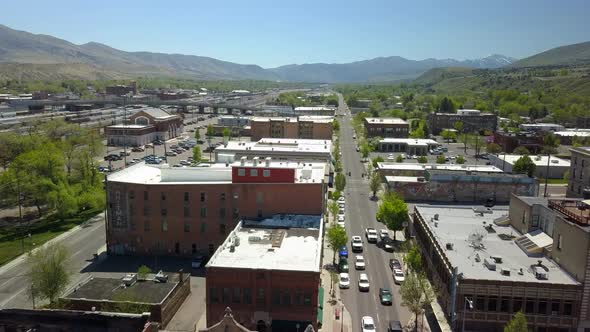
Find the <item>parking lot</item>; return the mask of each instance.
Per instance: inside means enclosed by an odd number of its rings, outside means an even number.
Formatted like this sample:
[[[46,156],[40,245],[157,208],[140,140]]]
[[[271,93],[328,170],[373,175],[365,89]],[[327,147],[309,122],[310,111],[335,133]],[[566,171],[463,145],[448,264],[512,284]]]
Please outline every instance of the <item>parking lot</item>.
[[[168,140],[163,145],[154,145],[153,148],[148,148],[141,152],[135,152],[131,151],[132,147],[126,147],[129,154],[126,159],[128,163],[134,160],[141,160],[147,156],[152,154],[160,157],[164,157],[166,152],[171,151],[171,146],[177,145],[179,141],[187,139],[192,139],[196,136],[194,131],[199,130],[201,136],[202,144],[197,144],[201,149],[203,159],[207,160],[214,157],[214,153],[205,152],[209,145],[205,137],[207,125],[217,123],[217,116],[209,118],[207,114],[187,114],[185,121],[184,131],[181,136]],[[172,166],[178,164],[183,160],[188,160],[193,154],[192,148],[174,156],[167,156],[161,163],[166,163]],[[125,158],[115,161],[105,161],[102,157],[100,161],[100,166],[105,167],[111,166],[111,169],[115,170],[123,168],[125,162]],[[124,151],[123,147],[106,146],[105,156],[111,154],[119,154]],[[212,137],[211,143],[212,147],[223,142],[223,137]],[[204,117],[205,119],[201,121],[198,120],[199,117]],[[247,137],[241,140],[250,140]],[[191,124],[186,124],[189,122],[195,122]]]

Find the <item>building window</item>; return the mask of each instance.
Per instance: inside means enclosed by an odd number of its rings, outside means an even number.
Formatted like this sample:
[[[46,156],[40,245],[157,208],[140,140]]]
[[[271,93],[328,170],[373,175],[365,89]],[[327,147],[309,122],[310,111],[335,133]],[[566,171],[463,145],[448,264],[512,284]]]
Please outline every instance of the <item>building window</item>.
[[[133,204],[129,204],[129,215],[132,216],[135,214],[135,210]]]
[[[205,202],[206,198],[206,194],[205,192],[201,192],[200,195],[200,200],[201,202]]]
[[[484,311],[485,309],[485,298],[479,297],[477,297],[475,303],[475,309],[479,311]]]
[[[145,205],[147,206],[144,206],[143,210],[143,214],[144,216],[148,216],[149,214],[149,206]]]
[[[145,232],[149,232],[151,229],[149,220],[145,220],[144,223],[144,230]]]
[[[291,296],[289,290],[283,290],[282,293],[282,305],[289,306],[291,305]]]
[[[189,223],[185,223],[184,226],[184,232],[188,232],[187,233],[191,231],[191,225]]]
[[[205,207],[201,207],[200,212],[200,216],[203,218],[207,217],[207,208]]]
[[[502,297],[500,304],[500,311],[503,312],[509,312],[510,306],[510,298],[506,297]]]
[[[562,235],[560,234],[558,234],[557,239],[557,248],[558,250],[562,250]]]
[[[251,169],[250,172],[250,176],[253,177],[257,177],[258,175],[258,170],[256,169]]]
[[[265,294],[265,290],[264,288],[260,288],[258,289],[257,298],[257,304],[265,304],[266,300]]]
[[[161,211],[161,216],[167,216],[167,210],[166,208],[162,208]]]
[[[168,228],[167,222],[166,220],[162,220],[161,227],[162,232],[167,232]]]
[[[164,201],[166,200],[166,194],[162,192],[161,195],[161,200]]]
[[[226,233],[226,225],[224,224],[220,224],[219,227],[220,233],[221,235],[225,235]]]
[[[184,217],[190,217],[190,208],[191,207],[185,206],[183,210],[184,210]]]
[[[496,297],[491,297],[489,298],[488,299],[488,303],[487,310],[490,311],[497,311],[497,307],[498,301]]]
[[[205,233],[207,229],[207,224],[205,223],[201,223],[200,233],[201,231],[201,233]]]
[[[522,298],[514,298],[513,303],[512,312],[515,313],[522,310],[522,305],[523,303]]]
[[[220,219],[224,219],[226,216],[226,209],[224,208],[220,208],[219,213],[219,215]]]
[[[220,196],[220,200],[225,201],[226,197],[226,193],[221,193]]]
[[[244,288],[243,291],[244,300],[244,304],[251,304],[252,302],[252,298],[251,289],[249,288]]]
[[[129,191],[129,199],[134,199],[135,198],[134,193],[134,191]]]
[[[563,306],[563,315],[570,316],[572,315],[573,310],[573,306],[572,302],[566,301]]]
[[[184,192],[184,201],[187,202],[189,201],[189,192]]]
[[[238,168],[238,176],[246,176],[246,170],[243,168]]]
[[[229,304],[230,302],[230,288],[224,287],[222,291],[222,302],[225,304]]]
[[[305,293],[303,297],[303,305],[308,306],[310,306],[312,302],[312,300],[311,302],[312,297],[311,293]]]
[[[535,304],[534,300],[530,300],[530,299],[526,301],[525,308],[525,313],[534,313],[535,310],[534,309]]]
[[[235,303],[240,303],[241,301],[241,294],[240,289],[239,287],[235,287],[233,293],[232,302]]]
[[[294,304],[297,305],[303,305],[303,293],[302,295],[301,291],[297,291],[294,296]]]
[[[560,302],[557,300],[555,300],[551,302],[551,314],[552,316],[559,315],[560,311]]]
[[[548,304],[547,306],[547,301],[543,299],[541,299],[540,301],[539,299],[537,313],[542,315],[546,315],[547,314]]]
[[[218,303],[219,301],[218,292],[217,288],[212,288],[214,287],[210,288],[210,303]]]
[[[144,200],[148,200],[149,196],[148,191],[145,191],[143,192]]]
[[[271,171],[267,169],[268,170],[263,170],[263,177],[270,177]]]
[[[273,289],[272,292],[272,304],[275,305],[280,305],[281,294],[280,293],[279,289]]]
[[[197,251],[196,245],[194,242],[192,245],[192,254],[195,254]]]

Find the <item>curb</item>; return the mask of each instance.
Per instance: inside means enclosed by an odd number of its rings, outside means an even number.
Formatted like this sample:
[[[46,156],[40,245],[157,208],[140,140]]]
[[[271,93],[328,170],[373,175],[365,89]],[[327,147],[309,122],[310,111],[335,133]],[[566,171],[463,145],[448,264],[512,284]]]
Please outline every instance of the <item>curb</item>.
[[[67,238],[76,232],[82,229],[82,227],[89,221],[98,218],[104,219],[104,211],[80,224],[50,240],[46,242],[42,245],[37,247],[30,251],[30,253],[36,253],[39,249],[44,248],[49,245],[63,240]],[[0,275],[8,271],[18,265],[22,263],[26,260],[28,253],[25,253],[18,256],[12,260],[1,267],[0,268]]]

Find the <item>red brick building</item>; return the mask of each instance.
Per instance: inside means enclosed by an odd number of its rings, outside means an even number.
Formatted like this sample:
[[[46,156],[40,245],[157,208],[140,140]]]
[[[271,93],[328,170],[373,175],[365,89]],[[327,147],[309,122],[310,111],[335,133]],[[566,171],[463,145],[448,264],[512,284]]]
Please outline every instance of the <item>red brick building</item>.
[[[147,144],[156,140],[165,140],[180,136],[183,131],[183,120],[181,116],[177,115],[172,115],[167,112],[160,109],[147,107],[139,110],[129,117],[128,123],[124,124],[107,126],[105,130],[107,138],[107,144],[115,146],[139,146]]]
[[[107,249],[110,254],[157,254],[187,256],[198,253],[211,254],[225,239],[241,218],[253,218],[270,216],[281,213],[319,215],[323,212],[326,189],[326,163],[273,162],[268,158],[260,162],[256,157],[250,161],[242,160],[232,164],[214,164],[208,167],[171,168],[138,164],[108,176],[107,187],[108,202],[107,217]]]
[[[333,130],[333,117],[329,116],[300,116],[296,117],[255,117],[250,120],[251,132],[251,141],[257,141],[263,138],[291,138],[332,140]]]
[[[407,138],[409,134],[409,123],[399,118],[364,118],[364,125],[366,129],[367,137],[402,138]]]
[[[232,305],[234,318],[240,323],[251,330],[291,332],[301,331],[311,323],[317,331],[320,320],[318,316],[320,273],[322,245],[322,231],[323,223],[321,215],[278,215],[270,218],[253,220],[242,220],[215,253],[207,265],[206,291],[207,317],[207,326],[214,324],[222,318],[226,307]]]

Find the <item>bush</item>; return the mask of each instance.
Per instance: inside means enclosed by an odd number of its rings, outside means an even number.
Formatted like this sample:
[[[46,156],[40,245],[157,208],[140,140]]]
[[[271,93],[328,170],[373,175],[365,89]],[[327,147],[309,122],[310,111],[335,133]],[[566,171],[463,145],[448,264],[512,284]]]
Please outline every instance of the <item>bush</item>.
[[[446,157],[443,155],[439,155],[438,157],[437,155],[436,163],[440,164],[444,164],[446,161]]]
[[[398,155],[396,158],[396,162],[398,163],[402,163],[404,161],[404,157],[403,159],[402,155]]]
[[[377,163],[380,162],[384,162],[384,159],[380,156],[376,156],[378,157],[373,158],[372,161],[373,168],[377,168],[378,167]]]
[[[341,192],[336,190],[332,194],[332,198],[330,199],[337,200],[342,196],[342,193]]]
[[[153,271],[148,267],[149,266],[144,265],[140,266],[137,272],[138,279],[145,280],[148,274],[149,274]]]
[[[427,163],[428,161],[427,157],[425,156],[421,156],[417,158],[419,164],[420,163]]]
[[[465,159],[462,155],[458,155],[460,156],[457,156],[456,161],[457,164],[463,164],[465,163]]]

